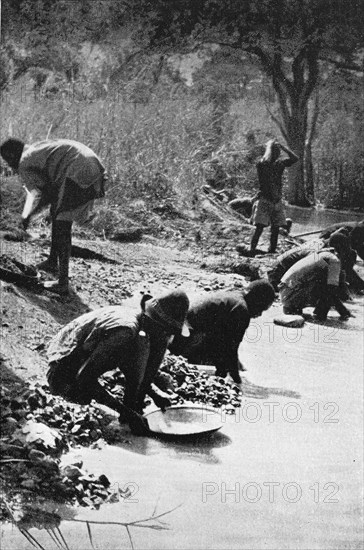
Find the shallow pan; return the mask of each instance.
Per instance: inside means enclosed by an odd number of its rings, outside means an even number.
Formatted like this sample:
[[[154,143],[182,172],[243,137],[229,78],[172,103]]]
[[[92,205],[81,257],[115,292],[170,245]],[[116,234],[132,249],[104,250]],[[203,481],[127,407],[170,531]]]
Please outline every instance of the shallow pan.
[[[150,431],[160,436],[167,437],[190,437],[214,432],[220,429],[223,424],[219,412],[211,408],[202,405],[192,406],[177,405],[167,408],[164,413],[158,409],[143,416],[148,420]]]

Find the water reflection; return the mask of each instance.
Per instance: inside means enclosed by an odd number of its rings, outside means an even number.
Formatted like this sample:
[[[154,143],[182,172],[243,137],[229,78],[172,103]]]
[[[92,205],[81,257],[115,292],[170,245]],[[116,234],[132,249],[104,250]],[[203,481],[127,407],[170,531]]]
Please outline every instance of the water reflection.
[[[262,386],[256,385],[249,381],[246,377],[242,377],[242,386],[243,396],[247,398],[266,399],[274,395],[296,399],[300,399],[302,397],[299,393],[292,390],[288,390],[283,388],[273,388]]]

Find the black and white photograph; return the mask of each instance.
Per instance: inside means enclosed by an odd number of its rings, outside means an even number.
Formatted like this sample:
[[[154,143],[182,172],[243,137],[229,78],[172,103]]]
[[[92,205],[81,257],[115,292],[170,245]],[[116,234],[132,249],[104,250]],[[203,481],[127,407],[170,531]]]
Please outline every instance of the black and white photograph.
[[[364,0],[0,0],[0,547],[5,550],[357,550],[364,549],[364,32]]]

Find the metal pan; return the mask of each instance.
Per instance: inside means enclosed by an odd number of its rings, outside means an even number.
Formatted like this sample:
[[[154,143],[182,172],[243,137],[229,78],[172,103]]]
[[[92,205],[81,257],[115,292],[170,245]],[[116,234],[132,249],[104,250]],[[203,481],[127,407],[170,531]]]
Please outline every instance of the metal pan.
[[[143,415],[148,421],[149,427],[151,432],[159,436],[168,437],[188,437],[208,434],[217,431],[222,427],[221,414],[214,409],[201,405],[191,406],[183,405],[178,405],[167,408],[164,413],[159,409]]]

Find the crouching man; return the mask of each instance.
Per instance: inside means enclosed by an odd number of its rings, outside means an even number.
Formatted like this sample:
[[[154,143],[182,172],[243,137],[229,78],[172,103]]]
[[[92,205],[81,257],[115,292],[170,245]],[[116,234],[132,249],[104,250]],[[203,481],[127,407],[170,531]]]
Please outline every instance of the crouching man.
[[[325,320],[330,309],[333,305],[340,315],[342,319],[347,319],[351,315],[349,310],[343,304],[341,298],[345,291],[345,274],[342,270],[342,266],[339,257],[334,253],[334,249],[325,249],[311,254],[296,262],[283,276],[279,285],[280,296],[285,314],[302,314],[302,309],[309,306],[315,306],[314,314],[318,320]]]
[[[289,250],[278,257],[276,262],[272,269],[268,272],[268,278],[273,287],[277,290],[280,281],[283,276],[295,263],[313,253],[324,249],[333,248],[341,263],[341,268],[345,272],[347,285],[354,291],[360,291],[364,290],[364,282],[354,269],[356,261],[356,252],[350,246],[350,242],[349,237],[342,233],[341,229],[332,234],[328,240],[320,239],[312,240]]]
[[[196,364],[211,364],[216,366],[216,375],[224,377],[229,373],[236,383],[241,383],[239,372],[242,367],[238,357],[238,349],[241,342],[252,318],[260,316],[264,310],[268,309],[272,305],[275,295],[274,290],[268,281],[261,280],[251,283],[246,293],[238,291],[220,291],[208,293],[194,297],[190,297],[190,305],[187,316],[187,324],[191,334],[187,338],[182,335],[175,337],[169,349],[174,354],[183,356],[190,362]]]
[[[51,342],[48,350],[49,368],[47,375],[49,386],[52,393],[81,404],[88,404],[92,399],[117,411],[120,415],[120,420],[126,420],[134,434],[147,433],[148,423],[141,415],[146,393],[150,395],[158,407],[164,408],[170,405],[168,398],[157,392],[157,387],[151,385],[163,359],[169,342],[174,335],[190,334],[184,323],[189,304],[188,296],[182,290],[174,290],[154,299],[148,295],[142,298],[140,312],[121,306],[104,307],[82,315],[62,328]],[[125,394],[123,403],[119,402],[99,383],[98,379],[102,374],[119,367],[125,377]]]

